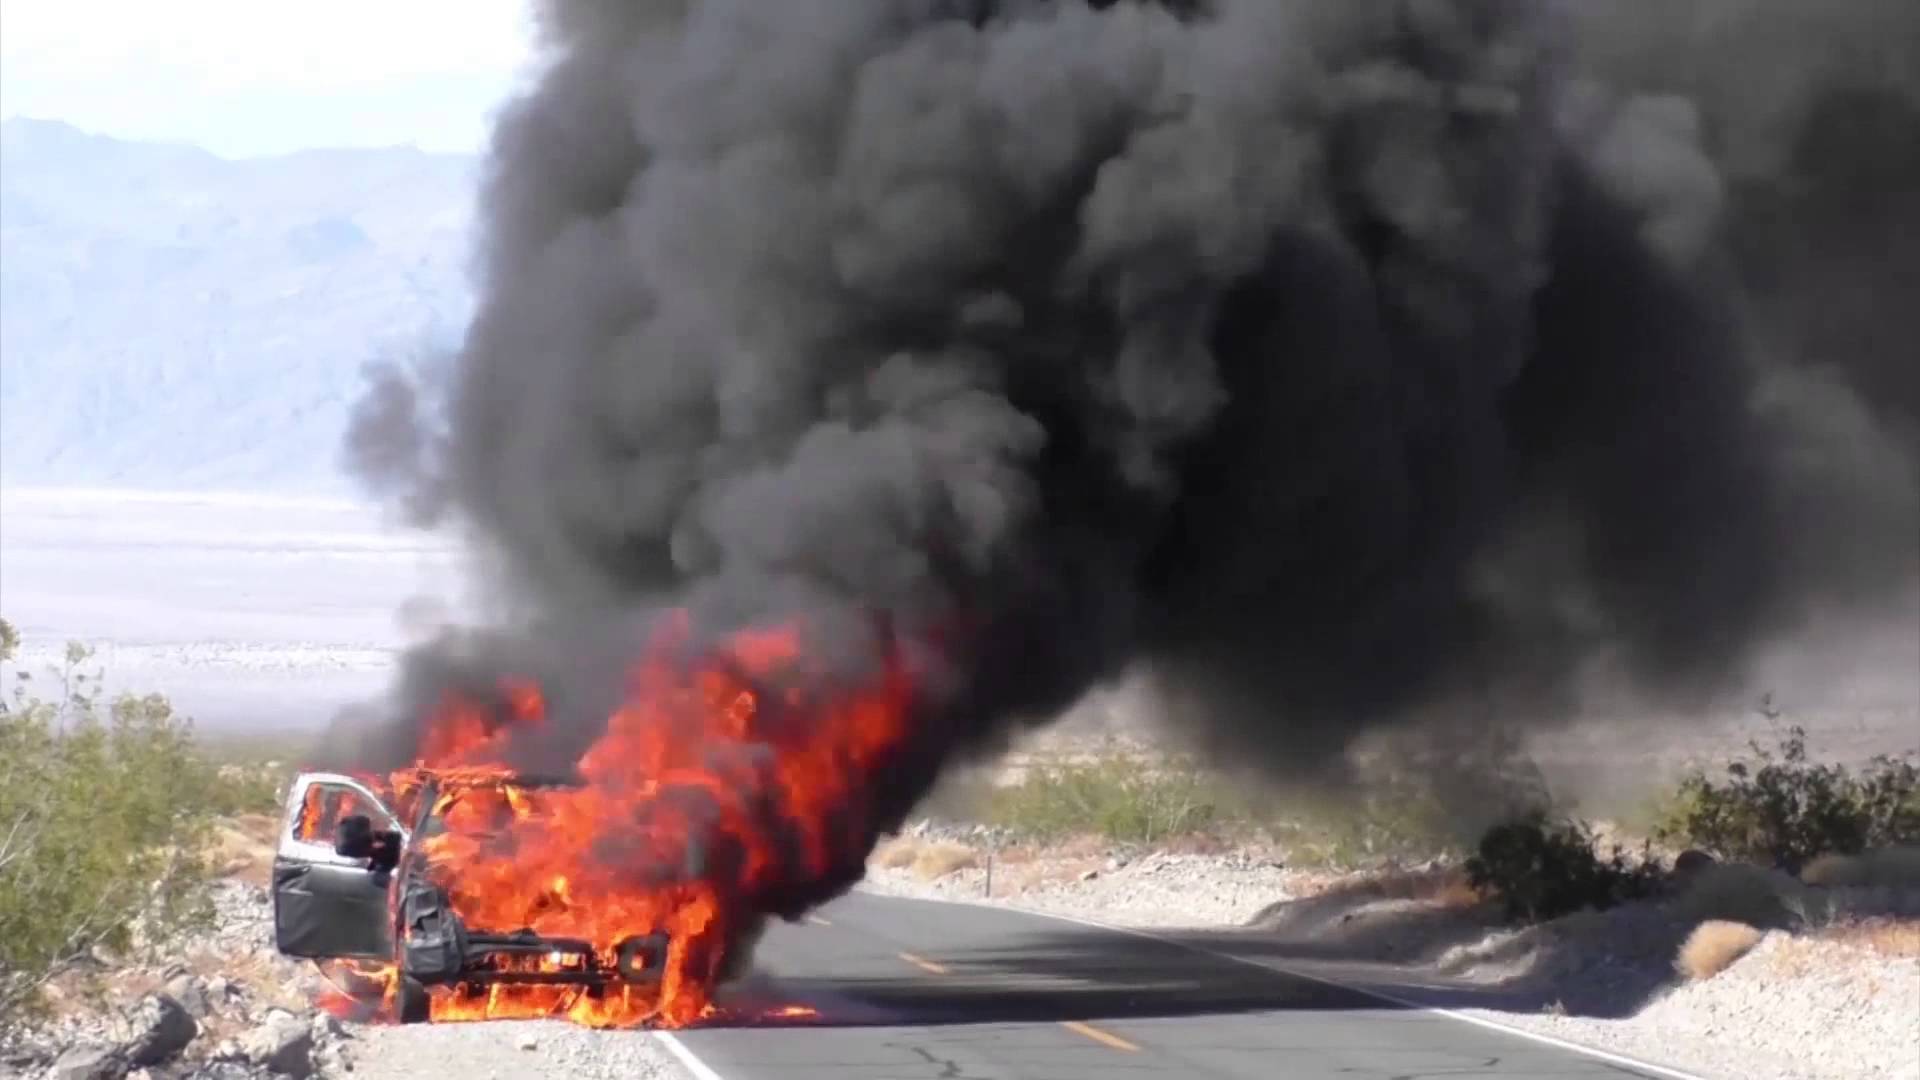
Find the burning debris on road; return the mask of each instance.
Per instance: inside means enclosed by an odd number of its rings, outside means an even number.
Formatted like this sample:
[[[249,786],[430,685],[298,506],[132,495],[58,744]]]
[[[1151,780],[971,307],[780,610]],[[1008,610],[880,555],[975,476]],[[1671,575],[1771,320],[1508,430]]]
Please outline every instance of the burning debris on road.
[[[495,630],[452,634],[411,656],[384,730],[341,749],[357,766],[579,771],[577,790],[506,796],[512,830],[414,839],[447,855],[453,909],[476,926],[567,935],[603,953],[631,934],[668,934],[660,1000],[617,1020],[695,1021],[754,919],[795,914],[857,881],[863,857],[956,759],[988,750],[1131,666],[1151,667],[1190,741],[1278,775],[1332,772],[1363,731],[1500,710],[1508,723],[1571,714],[1597,671],[1645,698],[1686,703],[1725,684],[1755,648],[1816,610],[1883,596],[1914,575],[1915,490],[1902,413],[1861,409],[1844,366],[1819,397],[1793,395],[1800,359],[1753,348],[1719,264],[1725,192],[1689,107],[1588,78],[1557,5],[1514,0],[1086,4],[1075,0],[546,1],[539,84],[503,114],[490,152],[479,310],[444,388],[384,375],[355,423],[352,454],[379,489],[471,531],[509,614]],[[499,987],[535,1011],[565,1011],[547,991]]]

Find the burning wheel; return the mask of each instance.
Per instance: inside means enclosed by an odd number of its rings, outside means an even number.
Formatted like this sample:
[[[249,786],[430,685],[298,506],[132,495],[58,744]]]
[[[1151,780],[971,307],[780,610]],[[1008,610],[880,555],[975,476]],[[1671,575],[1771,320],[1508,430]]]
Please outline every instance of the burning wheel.
[[[737,933],[727,949],[716,977],[716,984],[730,983],[745,976],[750,970],[755,949],[766,928],[765,917],[756,916],[749,919]]]
[[[413,1024],[429,1022],[431,1018],[431,997],[425,985],[410,975],[401,974],[397,978],[392,1005],[394,1021],[401,1024]]]

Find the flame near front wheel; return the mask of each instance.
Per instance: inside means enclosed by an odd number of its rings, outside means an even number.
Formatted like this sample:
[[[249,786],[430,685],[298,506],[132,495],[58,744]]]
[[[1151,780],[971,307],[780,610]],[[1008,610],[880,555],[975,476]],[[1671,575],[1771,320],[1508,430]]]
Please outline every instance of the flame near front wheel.
[[[538,736],[547,716],[538,688],[520,679],[503,686],[504,710],[450,697],[424,726],[418,766],[440,783],[433,828],[415,843],[426,874],[478,948],[503,934],[587,943],[590,958],[553,950],[496,959],[432,988],[432,1020],[559,1017],[594,1026],[685,1026],[711,1015],[714,986],[742,970],[766,911],[856,877],[869,847],[867,784],[905,744],[913,686],[903,663],[890,656],[871,679],[851,687],[808,661],[799,626],[741,632],[696,651],[685,615],[664,620],[632,671],[627,696],[577,763],[578,783],[548,787],[519,782],[508,765],[516,739]],[[417,771],[392,777],[396,791],[420,787]]]

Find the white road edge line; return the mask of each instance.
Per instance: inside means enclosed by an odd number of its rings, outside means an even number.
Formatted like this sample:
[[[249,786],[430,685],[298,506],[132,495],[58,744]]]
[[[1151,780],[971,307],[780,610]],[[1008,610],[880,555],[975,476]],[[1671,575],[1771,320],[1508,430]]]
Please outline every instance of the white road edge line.
[[[695,1080],[724,1080],[721,1076],[697,1057],[682,1041],[670,1032],[663,1030],[657,1030],[652,1033],[656,1040],[660,1043],[691,1073]]]
[[[929,901],[1011,911],[1143,938],[1224,960],[1355,993],[1404,1008],[1436,1014],[1455,1020],[1650,1073],[1673,1080],[1708,1080],[1702,1076],[1548,1035],[1537,1033],[1452,1009],[1428,1005],[1378,990],[1351,984],[1283,966],[1171,939],[1144,929],[1111,925],[1080,917],[968,900],[926,897]],[[873,896],[889,896],[856,886],[857,890]]]
[[[1112,925],[1078,917],[1015,907],[941,898],[917,898],[935,902],[1011,911],[1146,939],[1231,962],[1354,993],[1408,1009],[1436,1014],[1447,1018],[1675,1080],[1708,1080],[1699,1075],[1547,1035],[1541,1034],[1444,1007],[1431,1006],[1379,990],[1351,984],[1287,967],[1167,938],[1144,929]],[[699,1058],[677,1037],[668,1031],[656,1030],[654,1036],[697,1080],[725,1080]],[[856,885],[855,891],[882,898],[895,898]]]

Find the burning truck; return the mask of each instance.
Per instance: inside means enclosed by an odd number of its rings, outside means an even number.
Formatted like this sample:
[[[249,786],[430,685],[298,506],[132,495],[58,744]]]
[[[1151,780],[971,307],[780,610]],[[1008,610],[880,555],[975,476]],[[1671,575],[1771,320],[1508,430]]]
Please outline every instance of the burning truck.
[[[272,890],[277,948],[286,955],[343,963],[334,967],[358,987],[343,991],[342,1004],[379,1002],[388,1018],[405,1024],[433,1020],[435,989],[449,999],[441,1018],[485,1017],[499,1010],[561,1010],[589,1021],[616,1020],[657,1011],[667,945],[665,934],[634,934],[614,943],[610,953],[584,938],[543,933],[526,924],[504,933],[470,925],[454,910],[453,897],[469,892],[454,855],[470,845],[498,840],[535,803],[554,794],[578,791],[577,778],[536,778],[493,769],[438,772],[422,767],[396,778],[406,785],[397,800],[357,776],[308,772],[297,778],[289,795],[287,823],[275,861]],[[533,908],[552,910],[566,903],[565,884],[559,881]]]
[[[416,763],[386,775],[303,772],[290,788],[271,888],[278,951],[321,963],[337,990],[326,1003],[337,1012],[399,1022],[561,1017],[592,1026],[683,1026],[717,1017],[712,990],[743,970],[753,941],[769,917],[798,918],[807,907],[855,881],[874,839],[859,778],[885,775],[887,759],[903,751],[912,683],[904,664],[893,661],[856,689],[809,670],[798,628],[744,631],[696,645],[684,617],[665,619],[632,671],[624,700],[574,768],[563,775],[533,776],[510,766],[513,742],[547,723],[547,703],[532,683],[508,682],[490,704],[449,695],[424,726]]]

